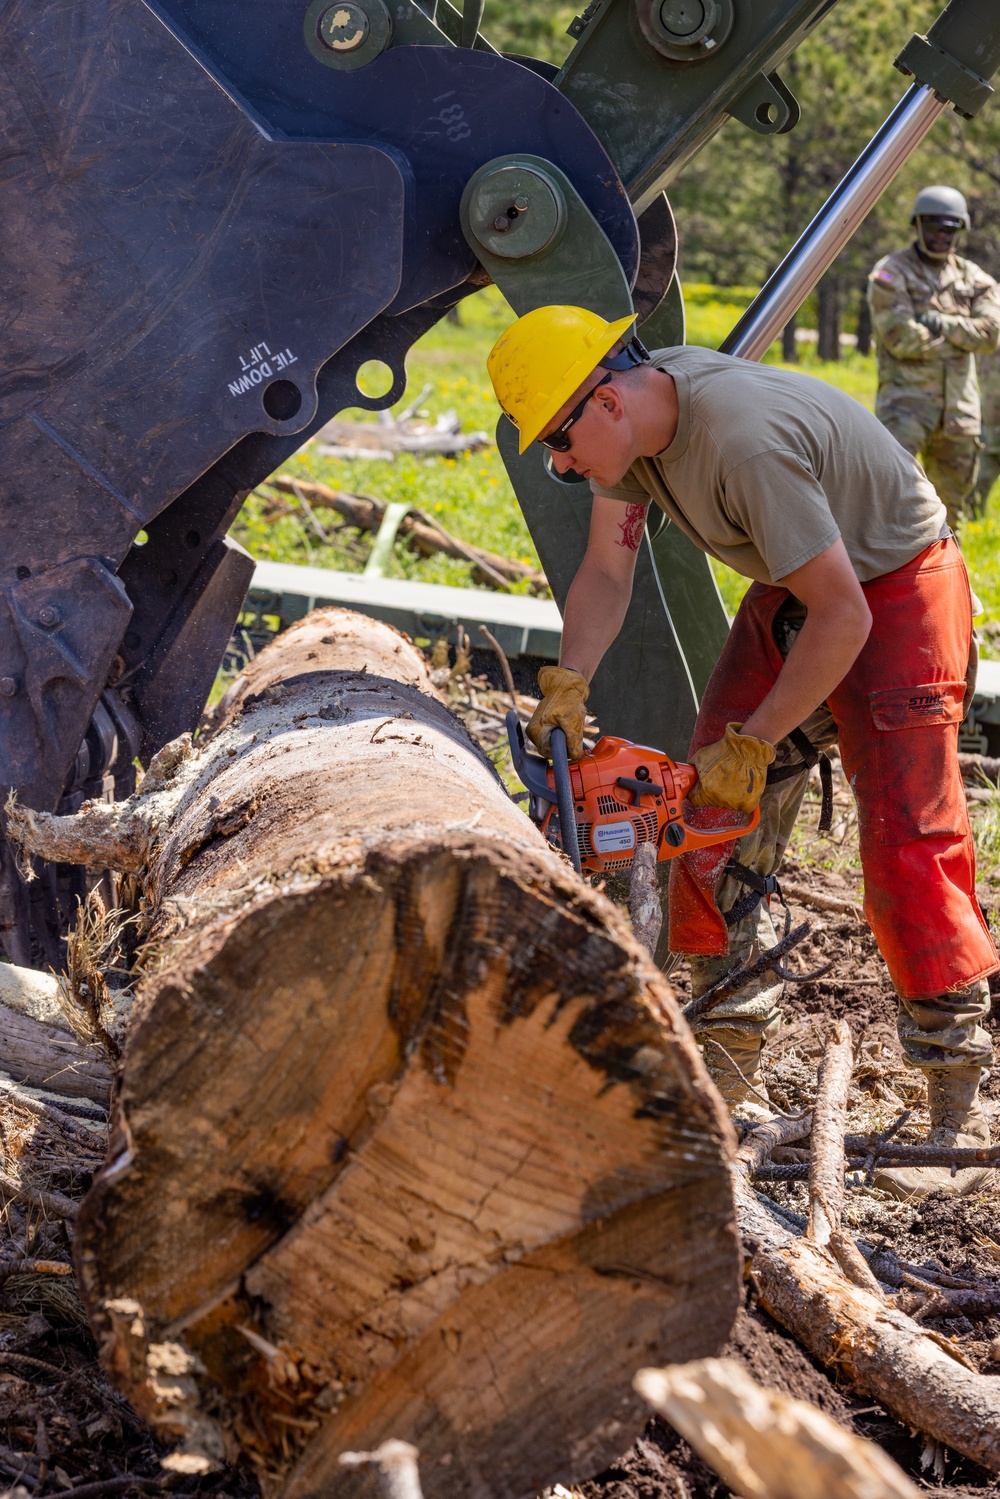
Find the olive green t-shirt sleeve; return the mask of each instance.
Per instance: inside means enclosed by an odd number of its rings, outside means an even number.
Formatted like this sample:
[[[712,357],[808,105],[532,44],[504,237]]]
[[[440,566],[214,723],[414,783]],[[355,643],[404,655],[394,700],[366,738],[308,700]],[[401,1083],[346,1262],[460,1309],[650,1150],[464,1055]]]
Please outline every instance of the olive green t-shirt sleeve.
[[[774,584],[837,542],[841,534],[822,486],[798,454],[784,450],[774,450],[750,457],[730,470],[724,480],[723,510],[725,519],[748,536],[764,561]],[[707,529],[704,537],[712,547],[717,541]],[[725,545],[727,539],[721,536],[717,539]]]

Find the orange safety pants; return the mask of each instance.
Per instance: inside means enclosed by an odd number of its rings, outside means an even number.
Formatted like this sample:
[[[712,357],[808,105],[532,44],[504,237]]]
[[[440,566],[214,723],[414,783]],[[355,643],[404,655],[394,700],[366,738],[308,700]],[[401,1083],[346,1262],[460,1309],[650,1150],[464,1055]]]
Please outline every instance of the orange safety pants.
[[[874,621],[869,638],[847,675],[827,702],[837,726],[842,766],[857,799],[865,913],[900,997],[932,997],[961,989],[998,970],[1000,961],[976,899],[974,847],[956,752],[972,630],[971,596],[964,560],[951,538],[934,543],[905,566],[862,585]],[[691,743],[691,752],[722,737],[727,723],[748,719],[771,688],[784,663],[772,630],[776,613],[790,596],[787,589],[754,583],[743,600],[704,696]],[[714,893],[734,843],[693,852],[671,862],[670,879],[670,946],[674,952],[693,955],[722,955],[728,952],[728,932]],[[698,829],[740,825],[741,815],[720,808],[688,809],[688,821]]]

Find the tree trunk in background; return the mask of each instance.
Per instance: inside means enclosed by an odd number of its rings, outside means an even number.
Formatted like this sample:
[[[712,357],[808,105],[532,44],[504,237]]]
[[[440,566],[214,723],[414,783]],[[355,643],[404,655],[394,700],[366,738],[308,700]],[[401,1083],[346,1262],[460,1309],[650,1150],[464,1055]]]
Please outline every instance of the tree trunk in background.
[[[515,1499],[593,1475],[630,1444],[645,1419],[629,1381],[639,1365],[714,1353],[726,1338],[740,1295],[730,1176],[732,1131],[662,977],[610,902],[574,876],[511,800],[463,727],[433,695],[422,656],[392,628],[343,610],[323,609],[275,640],[230,690],[193,752],[177,742],[158,757],[132,802],[61,819],[21,812],[21,840],[36,851],[93,841],[103,863],[118,839],[119,863],[136,869],[153,912],[123,1065],[112,1154],[81,1209],[75,1240],[81,1286],[107,1368],[138,1410],[166,1437],[183,1443],[173,1465],[193,1472],[224,1455],[251,1460],[269,1497],[375,1493],[376,1476],[341,1470],[337,1455],[397,1437],[419,1445],[423,1475],[436,1499]]]
[[[797,319],[794,315],[782,330],[782,357],[785,362],[792,363],[798,362],[799,357],[796,336]]]
[[[827,273],[820,281],[817,289],[818,311],[818,357],[823,360],[840,360],[841,306],[841,285],[839,272],[833,271]]]
[[[872,342],[872,327],[871,312],[867,297],[867,282],[860,289],[859,299],[857,329],[857,353],[866,356],[870,354]]]

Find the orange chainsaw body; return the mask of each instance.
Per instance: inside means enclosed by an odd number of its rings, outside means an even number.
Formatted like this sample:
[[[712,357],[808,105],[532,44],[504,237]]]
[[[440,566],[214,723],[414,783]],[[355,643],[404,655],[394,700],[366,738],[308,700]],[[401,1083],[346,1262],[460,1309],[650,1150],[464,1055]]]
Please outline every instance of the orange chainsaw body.
[[[584,872],[593,874],[631,867],[638,845],[648,842],[656,844],[658,860],[667,860],[697,848],[733,841],[758,826],[760,809],[756,809],[745,827],[699,832],[683,821],[683,800],[699,778],[694,765],[673,761],[664,752],[605,734],[592,750],[569,767],[576,818],[580,857]],[[543,833],[548,834],[550,822],[559,827],[555,804],[550,804],[540,825]],[[555,782],[552,767],[547,767],[547,779],[554,792]]]

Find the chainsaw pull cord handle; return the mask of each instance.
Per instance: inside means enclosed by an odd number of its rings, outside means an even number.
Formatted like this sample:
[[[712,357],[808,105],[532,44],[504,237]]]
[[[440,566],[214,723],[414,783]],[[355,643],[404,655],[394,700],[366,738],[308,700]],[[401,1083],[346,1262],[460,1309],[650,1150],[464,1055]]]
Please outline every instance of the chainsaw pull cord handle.
[[[565,732],[559,727],[552,729],[550,743],[561,838],[563,849],[568,855],[577,874],[582,876],[582,865],[580,856],[573,794],[572,790]]]

